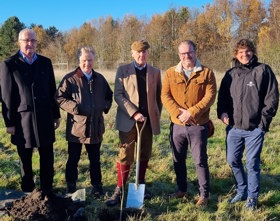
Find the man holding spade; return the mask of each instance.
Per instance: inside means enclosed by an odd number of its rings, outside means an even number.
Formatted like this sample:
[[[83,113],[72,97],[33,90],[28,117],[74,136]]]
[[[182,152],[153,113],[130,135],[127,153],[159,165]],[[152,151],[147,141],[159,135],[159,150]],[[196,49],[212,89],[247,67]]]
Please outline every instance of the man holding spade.
[[[117,185],[113,194],[105,203],[109,206],[113,206],[118,204],[121,200],[122,193],[124,190],[131,166],[134,161],[134,155],[135,145],[137,138],[137,133],[136,122],[141,128],[146,117],[146,124],[142,131],[141,142],[141,147],[139,173],[139,184],[145,184],[145,176],[152,150],[152,142],[153,134],[156,135],[160,133],[160,117],[162,106],[160,98],[161,88],[161,77],[160,70],[147,64],[147,60],[150,46],[148,42],[143,40],[132,42],[131,49],[131,54],[134,61],[129,64],[121,65],[117,71],[115,81],[114,98],[118,106],[117,110],[115,127],[119,132],[119,137],[120,141],[119,152],[117,159]],[[145,189],[145,198],[151,198],[151,194]]]

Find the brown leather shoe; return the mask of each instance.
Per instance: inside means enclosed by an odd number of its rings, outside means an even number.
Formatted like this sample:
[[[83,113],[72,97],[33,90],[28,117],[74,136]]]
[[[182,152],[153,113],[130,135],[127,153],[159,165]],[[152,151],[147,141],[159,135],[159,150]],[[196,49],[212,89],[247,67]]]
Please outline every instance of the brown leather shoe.
[[[169,194],[169,197],[172,198],[180,198],[187,197],[187,193],[185,192],[183,192],[179,190],[173,193],[174,194]]]
[[[208,202],[208,198],[203,197],[199,197],[199,198],[195,206],[197,207],[206,206],[207,206]]]
[[[115,189],[114,193],[106,202],[107,206],[114,206],[121,202],[122,191],[120,186],[119,188],[118,185]]]

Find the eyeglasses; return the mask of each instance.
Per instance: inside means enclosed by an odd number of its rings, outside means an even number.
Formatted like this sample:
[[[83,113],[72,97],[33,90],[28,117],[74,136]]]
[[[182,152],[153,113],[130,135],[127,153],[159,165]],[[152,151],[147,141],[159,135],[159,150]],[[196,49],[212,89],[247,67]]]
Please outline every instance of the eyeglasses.
[[[32,42],[30,43],[34,44],[38,41],[35,39],[20,39],[20,41],[23,41],[25,43]]]
[[[191,51],[187,52],[183,52],[178,54],[181,56],[183,56],[188,55],[188,56],[193,54],[194,52],[195,51]]]

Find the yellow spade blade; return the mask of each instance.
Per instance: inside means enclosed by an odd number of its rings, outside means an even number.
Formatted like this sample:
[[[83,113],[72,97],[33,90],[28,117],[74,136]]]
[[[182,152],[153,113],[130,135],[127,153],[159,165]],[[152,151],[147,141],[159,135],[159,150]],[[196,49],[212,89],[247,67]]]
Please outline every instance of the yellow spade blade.
[[[129,183],[128,191],[127,200],[126,208],[134,208],[141,209],[143,206],[144,196],[145,188],[145,184],[139,184],[137,188],[137,185],[134,183]]]

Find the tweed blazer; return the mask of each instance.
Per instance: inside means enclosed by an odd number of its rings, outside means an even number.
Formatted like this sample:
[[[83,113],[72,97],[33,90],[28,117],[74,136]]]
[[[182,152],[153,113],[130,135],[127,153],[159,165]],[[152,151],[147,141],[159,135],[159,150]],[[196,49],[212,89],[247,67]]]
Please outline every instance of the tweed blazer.
[[[115,81],[114,98],[118,106],[117,109],[115,128],[120,131],[127,132],[131,130],[135,123],[135,121],[133,118],[133,114],[137,112],[139,107],[139,99],[137,79],[134,63],[133,62],[129,64],[121,65],[117,70]],[[147,64],[147,73],[146,84],[147,96],[148,110],[152,131],[154,135],[160,134],[160,116],[162,108],[162,105],[160,97],[161,89],[161,75],[160,70]]]

